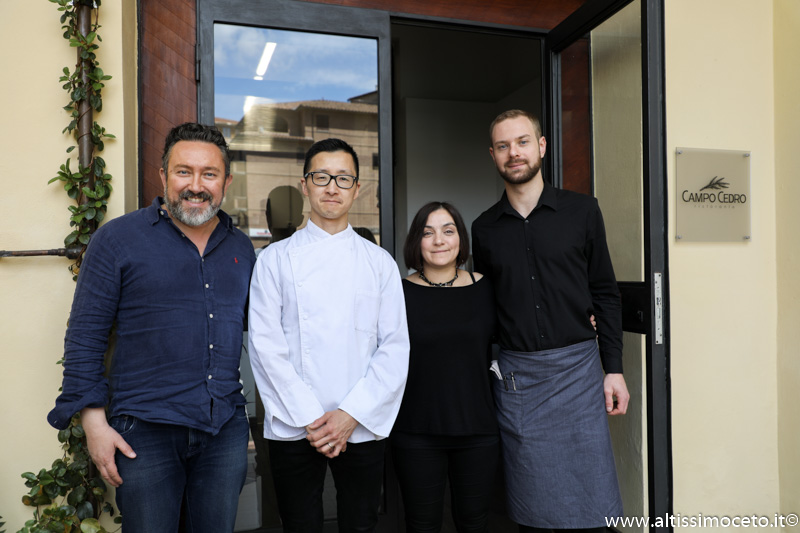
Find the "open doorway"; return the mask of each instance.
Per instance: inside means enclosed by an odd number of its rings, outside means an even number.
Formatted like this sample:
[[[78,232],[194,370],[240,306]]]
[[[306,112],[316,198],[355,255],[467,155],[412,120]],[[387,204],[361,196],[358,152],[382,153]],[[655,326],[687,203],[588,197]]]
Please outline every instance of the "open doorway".
[[[549,142],[547,157],[560,159],[562,171],[557,177],[545,174],[545,179],[567,189],[598,196],[609,228],[609,244],[619,280],[641,282],[644,276],[642,135],[640,3],[634,2],[597,28],[580,36],[575,44],[566,50],[560,65],[560,87],[558,117],[546,117],[542,88],[551,82],[544,72],[543,36],[535,33],[506,32],[486,28],[394,19],[391,29],[394,160],[395,256],[403,274],[407,272],[401,249],[415,211],[429,201],[449,201],[460,210],[467,225],[502,196],[504,186],[488,154],[488,125],[497,114],[513,107],[530,111],[547,120],[558,121],[560,135]],[[648,463],[643,331],[632,329],[625,332],[625,366],[633,400],[627,416],[610,420],[624,507],[628,516],[648,516]],[[495,502],[492,530],[505,531],[503,501]],[[502,501],[503,490],[501,484],[495,492]]]
[[[541,115],[542,99],[541,38],[535,34],[493,32],[480,28],[425,23],[404,20],[392,22],[393,102],[396,247],[395,255],[403,273],[402,248],[412,216],[426,202],[437,200],[450,202],[458,208],[468,225],[503,193],[503,185],[488,154],[488,125],[496,115],[506,109],[523,107]]]
[[[533,34],[491,32],[484,29],[395,20],[392,25],[392,87],[394,158],[395,257],[404,276],[407,271],[402,250],[411,220],[420,207],[430,201],[446,201],[455,205],[462,214],[467,226],[501,196],[504,186],[489,155],[488,125],[496,115],[506,109],[521,107],[542,115],[541,38]],[[517,531],[517,526],[506,515],[504,481],[499,467],[496,479],[489,524],[489,531]],[[448,490],[446,494],[443,531],[456,531],[452,522]]]

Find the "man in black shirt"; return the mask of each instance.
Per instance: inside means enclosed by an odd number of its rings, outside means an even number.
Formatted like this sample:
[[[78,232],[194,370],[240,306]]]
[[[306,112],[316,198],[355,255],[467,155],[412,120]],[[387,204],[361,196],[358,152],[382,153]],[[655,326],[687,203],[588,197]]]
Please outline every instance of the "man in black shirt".
[[[542,180],[541,161],[547,148],[538,119],[525,111],[513,110],[500,114],[490,126],[491,155],[506,187],[502,198],[472,223],[474,268],[493,280],[497,300],[500,354],[498,358],[500,377],[494,383],[503,448],[509,515],[520,524],[520,531],[606,528],[606,518],[623,514],[606,416],[626,413],[629,395],[622,373],[622,334],[620,298],[606,242],[604,224],[595,198],[554,188]],[[597,333],[589,319],[596,315]]]

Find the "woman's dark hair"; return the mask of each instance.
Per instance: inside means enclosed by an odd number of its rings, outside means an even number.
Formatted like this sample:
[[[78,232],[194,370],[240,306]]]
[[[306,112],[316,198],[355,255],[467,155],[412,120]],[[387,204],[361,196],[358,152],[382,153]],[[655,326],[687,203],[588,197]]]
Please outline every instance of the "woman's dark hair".
[[[465,264],[469,256],[470,247],[468,233],[462,217],[458,211],[452,204],[445,202],[429,202],[420,208],[412,222],[405,241],[403,254],[406,265],[418,271],[422,270],[421,242],[427,221],[430,214],[440,209],[446,210],[453,219],[459,236],[460,248],[456,261],[456,267]]]

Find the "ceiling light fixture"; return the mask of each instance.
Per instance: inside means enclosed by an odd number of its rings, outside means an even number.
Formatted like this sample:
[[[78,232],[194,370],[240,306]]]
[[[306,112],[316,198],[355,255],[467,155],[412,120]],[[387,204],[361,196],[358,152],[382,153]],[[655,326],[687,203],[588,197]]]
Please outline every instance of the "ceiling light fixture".
[[[256,80],[263,80],[263,77],[267,70],[277,44],[273,42],[266,42],[262,55],[256,70],[257,75],[253,78]]]

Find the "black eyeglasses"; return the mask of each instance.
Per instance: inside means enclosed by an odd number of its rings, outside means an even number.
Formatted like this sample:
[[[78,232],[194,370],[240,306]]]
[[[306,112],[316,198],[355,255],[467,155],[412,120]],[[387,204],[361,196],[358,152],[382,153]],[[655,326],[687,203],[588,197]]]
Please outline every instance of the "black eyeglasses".
[[[333,178],[337,186],[342,189],[349,189],[354,186],[358,179],[357,177],[346,175],[331,175],[325,172],[313,171],[303,175],[307,180],[310,176],[313,184],[323,187],[328,185]]]

